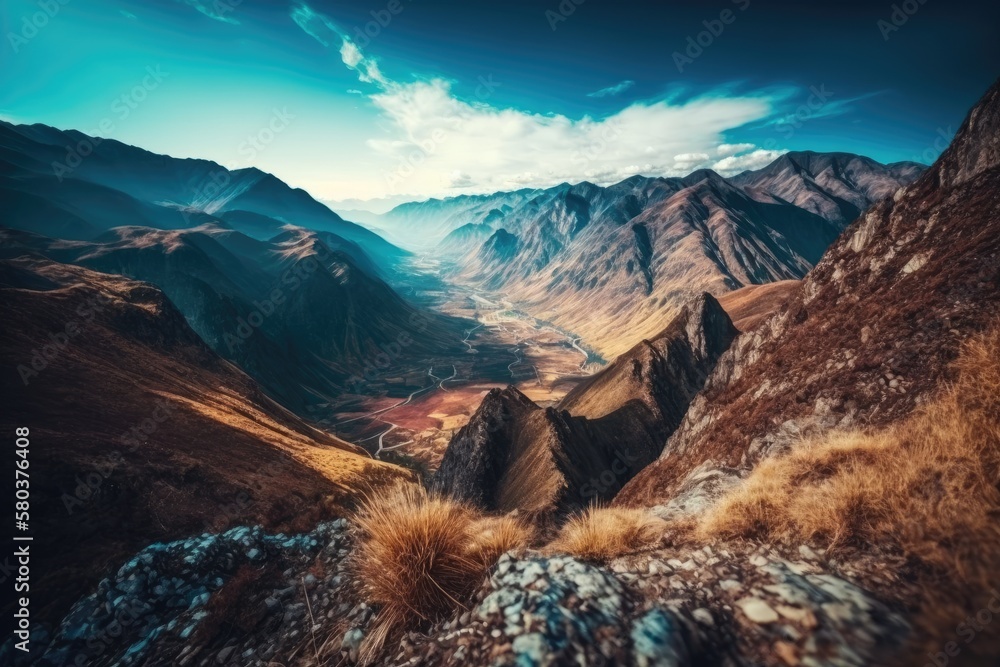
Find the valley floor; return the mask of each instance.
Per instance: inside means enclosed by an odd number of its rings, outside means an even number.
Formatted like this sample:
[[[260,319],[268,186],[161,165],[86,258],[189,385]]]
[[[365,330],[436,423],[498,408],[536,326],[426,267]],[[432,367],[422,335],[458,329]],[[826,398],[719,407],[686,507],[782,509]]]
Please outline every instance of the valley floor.
[[[434,357],[414,362],[388,356],[373,360],[356,394],[346,395],[339,403],[326,406],[317,421],[326,430],[363,447],[377,457],[400,462],[407,456],[429,470],[435,470],[453,433],[465,425],[489,390],[513,385],[541,406],[554,405],[582,380],[605,365],[605,359],[586,349],[580,338],[525,313],[504,294],[494,294],[448,282],[446,268],[440,261],[420,256],[412,260],[403,285],[396,288],[412,302],[470,322],[460,342],[465,348],[453,357]]]

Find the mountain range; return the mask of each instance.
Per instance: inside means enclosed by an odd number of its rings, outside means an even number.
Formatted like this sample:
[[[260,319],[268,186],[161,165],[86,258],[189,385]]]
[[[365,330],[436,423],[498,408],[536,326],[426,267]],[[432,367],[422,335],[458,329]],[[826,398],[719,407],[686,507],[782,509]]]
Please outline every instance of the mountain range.
[[[359,226],[343,220],[303,192],[257,170],[229,171],[210,161],[173,159],[115,142],[46,127],[0,125],[0,187],[9,206],[1,222],[0,257],[13,257],[29,254],[149,282],[163,290],[202,339],[217,353],[238,365],[287,406],[300,411],[355,391],[380,354],[406,359],[461,349],[461,323],[406,303],[382,278],[393,275],[406,253]],[[52,170],[67,145],[82,145],[93,145],[92,153],[69,173]]]
[[[605,188],[588,183],[473,197],[469,196],[400,205],[374,222],[395,230],[406,224],[432,238],[448,231],[435,250],[453,261],[456,281],[509,295],[528,313],[580,335],[585,343],[611,359],[644,338],[655,335],[682,306],[703,291],[719,296],[745,286],[804,277],[843,228],[867,207],[913,181],[925,167],[907,162],[883,165],[865,157],[844,153],[793,152],[783,155],[767,167],[728,178],[706,169],[681,178],[652,178],[636,176]]]

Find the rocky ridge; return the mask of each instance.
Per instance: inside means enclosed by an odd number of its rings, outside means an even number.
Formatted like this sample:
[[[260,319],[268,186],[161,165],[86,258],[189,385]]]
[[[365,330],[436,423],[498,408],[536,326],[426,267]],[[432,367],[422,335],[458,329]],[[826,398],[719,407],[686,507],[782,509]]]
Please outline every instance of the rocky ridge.
[[[610,499],[623,484],[657,456],[664,442],[677,425],[721,354],[738,334],[720,304],[706,293],[685,307],[669,326],[653,339],[642,343],[572,391],[556,408],[540,408],[513,387],[491,390],[469,422],[452,438],[433,483],[434,489],[487,510],[509,511],[518,509],[535,513],[567,512],[593,501]]]

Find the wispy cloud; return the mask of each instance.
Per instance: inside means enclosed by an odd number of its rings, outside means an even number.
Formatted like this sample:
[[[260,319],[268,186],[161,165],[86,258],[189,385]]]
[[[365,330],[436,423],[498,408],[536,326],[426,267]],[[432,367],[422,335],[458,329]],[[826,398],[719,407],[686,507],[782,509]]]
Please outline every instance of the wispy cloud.
[[[331,42],[342,38],[339,28],[323,14],[316,12],[306,4],[299,4],[292,8],[290,16],[295,23],[304,31],[324,46],[330,46]]]
[[[824,100],[819,103],[807,103],[788,113],[781,113],[765,122],[763,126],[783,126],[790,125],[797,126],[807,120],[814,120],[842,116],[855,110],[856,103],[880,95],[883,91],[877,91],[848,98],[838,99],[834,98]]]
[[[630,89],[635,85],[635,81],[629,80],[624,80],[616,84],[587,94],[588,97],[598,98],[611,97],[616,96]]]
[[[241,23],[229,15],[234,9],[235,5],[231,2],[224,0],[176,0],[176,2],[190,6],[206,16],[222,22],[239,25]]]
[[[726,88],[695,96],[672,96],[662,99],[632,103],[605,117],[571,118],[562,114],[540,113],[492,104],[486,95],[467,101],[454,93],[451,82],[437,77],[400,83],[384,75],[378,64],[327,17],[302,4],[292,11],[292,19],[309,35],[340,53],[342,63],[372,88],[365,95],[381,118],[382,134],[366,142],[382,166],[383,183],[367,196],[390,196],[405,193],[425,196],[502,190],[527,186],[542,187],[585,180],[601,184],[614,183],[638,173],[649,175],[684,175],[698,168],[712,168],[729,174],[757,166],[759,161],[783,151],[765,151],[747,143],[726,143],[724,135],[732,129],[771,118],[783,94],[772,92],[740,95]],[[625,90],[633,84],[628,80],[604,90]]]

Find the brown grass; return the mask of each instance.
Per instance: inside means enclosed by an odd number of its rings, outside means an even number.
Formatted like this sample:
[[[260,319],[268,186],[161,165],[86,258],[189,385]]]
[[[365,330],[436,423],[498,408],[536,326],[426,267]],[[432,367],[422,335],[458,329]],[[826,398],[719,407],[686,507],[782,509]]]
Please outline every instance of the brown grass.
[[[697,531],[702,539],[739,537],[763,540],[823,542],[835,549],[842,546],[892,545],[919,563],[927,592],[919,621],[932,642],[947,638],[966,615],[984,607],[1000,571],[1000,329],[967,343],[958,362],[958,381],[903,422],[880,432],[837,433],[818,441],[805,442],[788,455],[761,463],[743,486],[722,499],[705,518]]]
[[[582,513],[570,518],[561,529],[555,539],[544,549],[549,553],[565,553],[591,562],[606,563],[620,556],[638,552],[653,547],[665,536],[668,524],[645,510],[628,508],[590,507]]]
[[[469,507],[445,498],[430,495],[420,487],[406,484],[380,496],[369,498],[363,505],[356,520],[360,535],[355,555],[354,575],[363,598],[378,610],[377,618],[362,647],[362,662],[370,662],[377,658],[386,640],[407,629],[412,629],[439,619],[464,606],[463,602],[482,581],[488,570],[505,551],[526,546],[531,536],[529,529],[511,517],[484,517]]]

